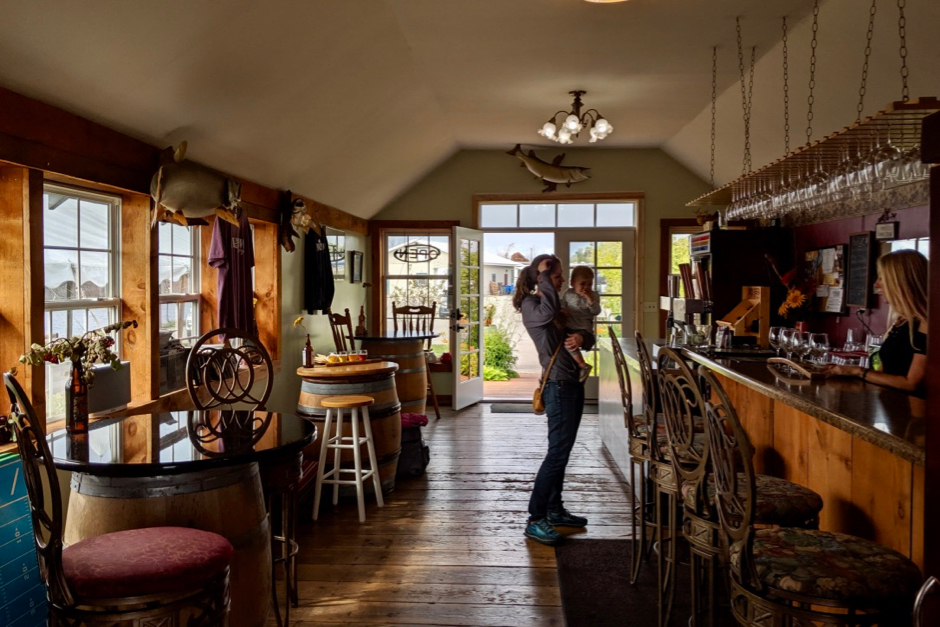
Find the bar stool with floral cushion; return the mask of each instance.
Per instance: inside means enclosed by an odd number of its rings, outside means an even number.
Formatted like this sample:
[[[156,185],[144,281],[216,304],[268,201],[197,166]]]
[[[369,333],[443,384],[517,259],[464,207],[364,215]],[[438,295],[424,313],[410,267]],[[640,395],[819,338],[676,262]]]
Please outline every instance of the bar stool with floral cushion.
[[[49,625],[112,625],[116,624],[213,626],[226,624],[229,611],[229,566],[235,551],[228,540],[215,533],[180,527],[157,527],[127,530],[93,537],[63,548],[63,514],[58,477],[43,430],[25,393],[13,377],[6,372],[3,377],[12,404],[11,413],[28,494],[40,575],[46,587],[49,606]],[[49,487],[48,500],[43,488],[44,483]]]
[[[710,473],[708,440],[704,432],[704,417],[709,410],[709,389],[694,374],[679,352],[670,348],[661,348],[658,355],[658,370],[663,373],[660,379],[660,392],[670,457],[679,483],[683,506],[683,536],[689,542],[691,571],[691,610],[696,625],[715,625],[717,588],[725,579],[716,575],[725,571],[725,545],[721,542],[720,525],[714,505],[715,489]],[[755,524],[763,526],[782,526],[814,529],[818,527],[819,515],[823,505],[822,498],[812,490],[786,480],[766,475],[755,475],[756,495]]]
[[[873,542],[846,534],[794,527],[755,528],[758,518],[757,480],[753,466],[754,450],[724,389],[707,369],[701,367],[698,374],[715,395],[706,416],[711,465],[716,493],[715,503],[723,537],[728,546],[732,613],[740,625],[757,627],[767,625],[823,625],[827,627],[859,627],[909,624],[913,604],[922,580],[919,568],[904,555]]]

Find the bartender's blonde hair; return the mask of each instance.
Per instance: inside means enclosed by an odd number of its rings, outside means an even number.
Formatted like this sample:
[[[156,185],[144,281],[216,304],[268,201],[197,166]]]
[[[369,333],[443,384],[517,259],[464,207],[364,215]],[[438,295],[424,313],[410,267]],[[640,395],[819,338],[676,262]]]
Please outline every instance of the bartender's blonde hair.
[[[919,322],[922,327],[928,325],[928,259],[916,250],[900,250],[879,257],[877,264],[878,275],[885,295],[890,305],[890,319],[888,332],[899,318],[908,321],[912,340],[915,326]]]

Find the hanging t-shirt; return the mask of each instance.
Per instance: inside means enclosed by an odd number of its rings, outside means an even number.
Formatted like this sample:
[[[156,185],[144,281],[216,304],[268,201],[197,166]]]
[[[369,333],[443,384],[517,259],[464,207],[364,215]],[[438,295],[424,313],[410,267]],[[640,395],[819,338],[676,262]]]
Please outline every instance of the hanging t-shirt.
[[[331,307],[335,291],[333,269],[328,241],[325,235],[325,228],[322,234],[314,227],[309,230],[305,237],[304,282],[304,305],[308,314],[312,314],[317,310],[323,311]]]
[[[253,303],[253,284],[252,269],[254,265],[253,236],[246,212],[242,210],[238,228],[227,221],[217,218],[214,222],[208,262],[210,266],[218,270],[217,284],[218,298],[218,322],[220,327],[232,327],[252,334],[256,334]]]

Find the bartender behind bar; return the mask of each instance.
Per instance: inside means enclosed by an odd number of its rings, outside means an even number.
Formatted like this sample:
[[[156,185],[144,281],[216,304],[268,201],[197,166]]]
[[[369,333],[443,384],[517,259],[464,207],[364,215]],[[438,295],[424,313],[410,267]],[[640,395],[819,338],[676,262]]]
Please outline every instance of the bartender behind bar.
[[[827,367],[825,373],[830,376],[852,376],[874,384],[896,388],[910,393],[923,394],[925,390],[927,361],[926,356],[928,325],[927,307],[928,285],[928,261],[924,255],[914,250],[900,250],[881,256],[877,262],[878,276],[875,285],[876,289],[880,289],[890,308],[889,326],[879,350],[870,358],[871,368],[855,366],[832,365]]]

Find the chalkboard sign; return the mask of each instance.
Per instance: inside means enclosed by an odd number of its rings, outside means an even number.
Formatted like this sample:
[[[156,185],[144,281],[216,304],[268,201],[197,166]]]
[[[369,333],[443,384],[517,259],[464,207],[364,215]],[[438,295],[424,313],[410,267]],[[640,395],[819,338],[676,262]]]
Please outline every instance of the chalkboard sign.
[[[873,237],[871,231],[850,234],[849,240],[847,289],[846,294],[846,305],[864,308],[868,308],[872,282],[872,259]]]
[[[10,627],[36,627],[46,624],[46,591],[38,570],[28,498],[19,456],[11,453],[0,453],[0,526],[0,624]]]

